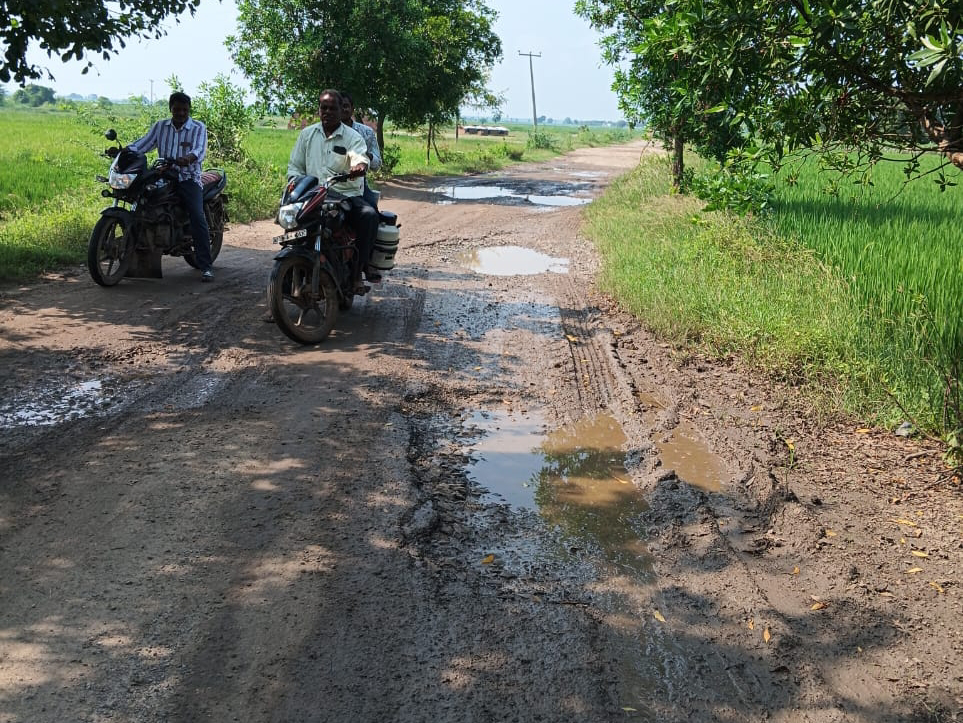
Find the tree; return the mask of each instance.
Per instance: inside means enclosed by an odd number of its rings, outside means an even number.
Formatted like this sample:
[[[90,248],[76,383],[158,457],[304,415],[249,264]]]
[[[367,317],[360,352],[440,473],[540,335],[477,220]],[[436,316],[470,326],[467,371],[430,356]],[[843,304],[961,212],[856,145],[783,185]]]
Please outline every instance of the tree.
[[[702,154],[723,161],[731,150],[744,144],[753,127],[723,101],[757,96],[761,91],[759,85],[764,75],[760,53],[749,51],[743,56],[737,51],[732,52],[740,64],[723,64],[699,61],[702,55],[721,54],[731,44],[727,36],[729,12],[739,18],[738,0],[730,3],[690,0],[663,3],[634,0],[579,0],[575,9],[594,26],[610,31],[602,40],[603,58],[616,67],[613,89],[617,92],[621,109],[630,123],[645,125],[664,141],[672,156],[672,176],[674,189],[681,190],[685,173],[684,148],[691,143]]]
[[[213,161],[222,161],[241,162],[247,157],[243,147],[243,141],[261,116],[261,107],[245,105],[244,90],[233,85],[225,75],[219,73],[212,82],[201,83],[197,93],[192,100],[192,114],[206,124],[209,136],[209,158]]]
[[[316,112],[318,93],[327,86],[350,91],[358,111],[370,113],[377,123],[379,143],[383,143],[383,123],[389,117],[403,125],[417,125],[455,116],[462,101],[483,95],[488,71],[501,55],[501,42],[490,29],[495,15],[481,0],[356,0],[347,4],[334,4],[324,0],[239,0],[238,35],[227,38],[234,60],[259,91],[260,99],[281,112]]]
[[[822,151],[838,170],[851,174],[868,171],[879,160],[910,158],[906,175],[919,174],[919,155],[934,152],[942,154],[941,188],[946,188],[945,165],[963,166],[963,5],[935,0],[870,0],[858,3],[840,3],[835,0],[685,0],[661,3],[638,0],[578,0],[576,11],[607,34],[603,41],[604,58],[612,64],[629,63],[618,68],[614,87],[629,121],[643,120],[666,139],[682,133],[683,138],[721,151],[741,144],[757,143],[777,165],[788,152],[803,148]]]
[[[54,77],[49,69],[36,66],[27,61],[26,56],[29,46],[36,41],[52,60],[56,55],[57,63],[83,59],[90,54],[99,55],[106,59],[124,45],[127,37],[156,38],[166,34],[160,23],[169,15],[176,15],[188,10],[193,14],[201,0],[110,0],[82,2],[55,0],[0,0],[0,6],[6,19],[0,23],[0,40],[5,47],[4,57],[0,64],[0,81],[8,83],[11,79],[22,85],[31,79],[38,79],[45,74],[50,80]],[[83,73],[93,64],[89,59]]]
[[[38,107],[45,104],[53,103],[55,100],[55,93],[53,89],[43,86],[32,84],[16,90],[12,97],[13,102],[19,103],[33,107]]]

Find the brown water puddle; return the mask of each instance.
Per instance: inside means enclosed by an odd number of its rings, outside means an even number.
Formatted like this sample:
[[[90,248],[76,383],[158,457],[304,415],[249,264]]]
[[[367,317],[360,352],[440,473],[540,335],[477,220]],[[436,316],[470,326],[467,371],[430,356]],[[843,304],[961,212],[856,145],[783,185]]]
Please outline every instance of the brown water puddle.
[[[537,510],[546,522],[563,531],[573,549],[582,548],[600,552],[609,563],[641,573],[650,571],[649,556],[634,525],[646,508],[644,500],[629,478],[625,466],[625,435],[617,421],[607,414],[585,419],[545,434],[541,415],[495,411],[475,413],[465,425],[483,433],[472,446],[474,460],[468,475],[492,496],[514,507]]]
[[[718,458],[708,447],[698,430],[690,422],[682,421],[670,434],[668,438],[656,443],[663,468],[674,470],[678,478],[684,482],[708,492],[719,491],[728,474],[725,467]]]
[[[728,476],[727,470],[719,459],[711,450],[702,436],[692,423],[682,420],[667,436],[656,442],[656,446],[663,469],[674,470],[678,478],[684,482],[708,492],[719,491]],[[640,390],[636,392],[637,399],[649,409],[644,416],[649,425],[654,425],[657,411],[665,408],[667,404],[656,394]]]

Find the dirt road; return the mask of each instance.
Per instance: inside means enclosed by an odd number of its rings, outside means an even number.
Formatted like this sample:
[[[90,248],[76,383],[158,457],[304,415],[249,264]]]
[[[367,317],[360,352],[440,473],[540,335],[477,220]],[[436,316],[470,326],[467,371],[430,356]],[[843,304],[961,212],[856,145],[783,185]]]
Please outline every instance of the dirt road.
[[[340,319],[331,338],[318,348],[299,348],[261,318],[276,226],[268,222],[230,228],[212,284],[201,284],[187,264],[167,259],[164,280],[126,280],[111,290],[98,288],[81,268],[4,290],[0,306],[0,430],[0,723],[215,721],[446,722],[533,721],[954,721],[963,719],[963,497],[929,445],[844,421],[816,429],[792,393],[737,367],[710,364],[656,342],[592,287],[597,261],[590,243],[579,236],[580,205],[637,162],[643,147],[581,150],[553,162],[471,179],[403,179],[384,185],[382,207],[399,213],[403,226],[397,266],[385,281]]]

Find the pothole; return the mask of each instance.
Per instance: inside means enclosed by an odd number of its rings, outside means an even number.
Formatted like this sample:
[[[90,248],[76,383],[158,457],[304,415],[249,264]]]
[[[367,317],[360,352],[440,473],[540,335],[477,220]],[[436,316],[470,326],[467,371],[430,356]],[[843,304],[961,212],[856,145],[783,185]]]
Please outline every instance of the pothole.
[[[472,248],[461,252],[455,258],[456,262],[479,274],[496,276],[533,275],[549,272],[556,273],[567,273],[569,268],[569,259],[554,257],[526,248],[514,246]]]
[[[664,439],[656,443],[663,468],[674,470],[677,477],[686,483],[708,492],[720,491],[727,475],[727,471],[717,455],[713,454],[697,429],[690,423],[683,421]]]
[[[537,413],[524,414],[504,411],[477,411],[466,422],[465,427],[479,434],[472,442],[472,462],[468,470],[468,477],[486,491],[489,501],[505,503],[514,508],[537,511],[544,521],[564,534],[572,550],[584,549],[599,555],[610,565],[647,575],[651,569],[650,558],[635,525],[647,508],[641,494],[632,483],[626,470],[625,435],[617,421],[609,415],[601,415],[546,432],[543,418]]]
[[[537,183],[525,182],[514,187],[507,185],[465,184],[440,185],[432,188],[431,192],[440,196],[439,204],[450,204],[462,201],[482,201],[531,204],[536,206],[549,207],[577,206],[590,203],[593,198],[575,195],[586,190],[581,184]]]

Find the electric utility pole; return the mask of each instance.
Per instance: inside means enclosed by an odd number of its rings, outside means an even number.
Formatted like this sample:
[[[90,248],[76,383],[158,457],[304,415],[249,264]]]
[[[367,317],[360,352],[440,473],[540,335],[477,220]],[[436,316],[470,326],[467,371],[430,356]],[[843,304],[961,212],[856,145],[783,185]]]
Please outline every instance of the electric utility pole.
[[[527,56],[529,59],[532,98],[533,116],[533,122],[534,128],[537,132],[537,117],[535,97],[534,79],[532,59],[534,57],[541,57],[541,53],[535,54],[530,52],[528,53],[523,53],[519,51],[519,56]]]

